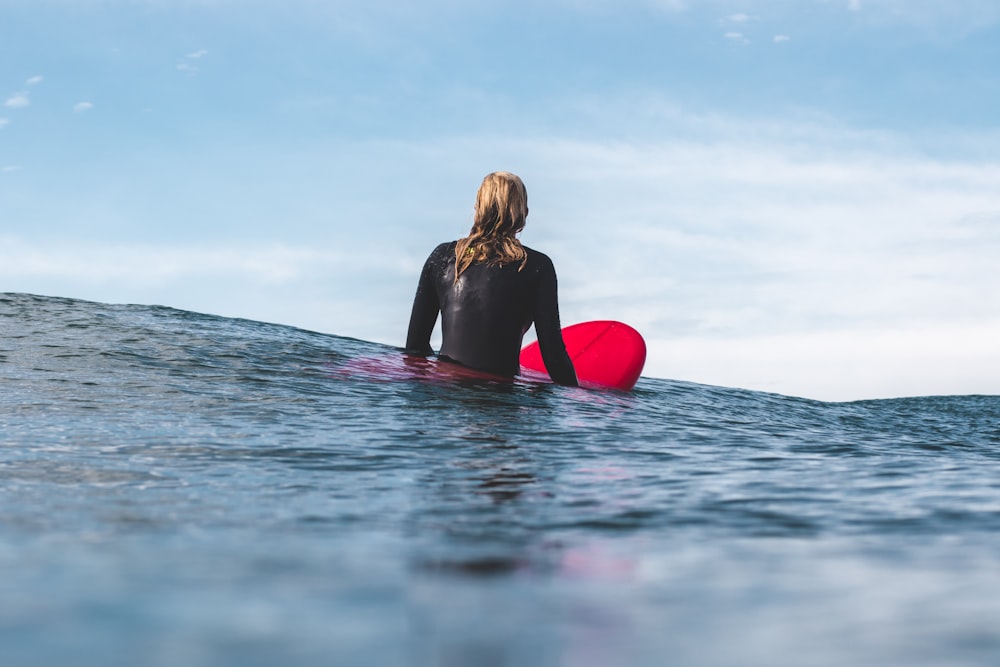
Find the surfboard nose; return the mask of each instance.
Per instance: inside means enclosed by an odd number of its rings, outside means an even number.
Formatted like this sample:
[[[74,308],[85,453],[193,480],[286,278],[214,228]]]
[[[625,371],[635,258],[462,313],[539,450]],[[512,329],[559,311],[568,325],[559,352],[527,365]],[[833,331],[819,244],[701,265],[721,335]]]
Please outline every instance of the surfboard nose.
[[[646,344],[640,333],[628,324],[610,320],[600,320],[580,323],[564,327],[562,332],[567,351],[572,361],[581,385],[602,388],[610,388],[627,391],[633,388],[641,374],[646,358]],[[537,340],[523,348],[520,355],[521,366],[532,371],[547,373]]]

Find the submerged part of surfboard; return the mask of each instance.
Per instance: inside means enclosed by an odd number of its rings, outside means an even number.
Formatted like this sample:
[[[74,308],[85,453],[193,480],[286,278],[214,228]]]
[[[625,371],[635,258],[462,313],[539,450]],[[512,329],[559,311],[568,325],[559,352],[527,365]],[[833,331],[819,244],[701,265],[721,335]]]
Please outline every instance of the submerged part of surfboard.
[[[632,389],[641,374],[646,358],[646,346],[643,338],[634,328],[622,322],[604,320],[579,323],[563,328],[562,333],[566,348],[575,368],[578,379],[582,386],[610,388],[626,391]],[[519,355],[522,371],[547,374],[537,341],[524,347]]]

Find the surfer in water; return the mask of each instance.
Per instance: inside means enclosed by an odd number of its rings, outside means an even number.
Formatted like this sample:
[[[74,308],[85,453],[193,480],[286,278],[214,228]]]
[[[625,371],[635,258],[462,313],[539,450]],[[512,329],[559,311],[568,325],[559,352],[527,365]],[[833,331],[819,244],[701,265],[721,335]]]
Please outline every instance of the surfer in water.
[[[429,340],[440,311],[442,322],[442,343],[439,358],[493,374],[514,377],[519,371],[519,354],[524,333],[534,323],[543,360],[551,378],[559,384],[578,385],[573,364],[566,351],[559,321],[556,274],[551,260],[544,254],[522,245],[516,236],[524,227],[528,211],[526,189],[520,177],[508,172],[494,172],[485,177],[477,193],[473,226],[468,237],[438,245],[425,262],[420,277],[409,323],[405,352],[425,356],[433,353]]]

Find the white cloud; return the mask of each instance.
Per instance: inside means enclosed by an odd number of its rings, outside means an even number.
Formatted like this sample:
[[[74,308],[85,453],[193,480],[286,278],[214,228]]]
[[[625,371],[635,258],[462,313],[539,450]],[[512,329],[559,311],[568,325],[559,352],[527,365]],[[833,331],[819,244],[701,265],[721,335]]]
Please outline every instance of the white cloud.
[[[202,49],[187,54],[183,60],[176,65],[177,70],[193,76],[201,70],[196,63],[209,54],[208,50]]]
[[[981,367],[1000,368],[990,333],[998,330],[1000,279],[993,267],[1000,248],[1000,224],[970,226],[966,217],[982,210],[1000,216],[1000,165],[954,164],[875,155],[810,157],[779,145],[742,145],[738,142],[716,147],[678,143],[638,150],[587,148],[572,160],[581,165],[607,164],[607,170],[587,175],[586,182],[607,192],[628,192],[627,203],[585,202],[564,212],[583,229],[593,230],[585,208],[618,221],[618,240],[606,235],[559,265],[564,287],[564,311],[571,320],[604,318],[609,310],[653,336],[648,372],[654,375],[833,399],[960,391],[962,373],[976,380],[963,391],[1000,390],[1000,380],[988,380]],[[957,367],[946,347],[937,348],[945,322],[967,351]],[[902,332],[895,357],[876,359],[894,332]],[[595,271],[592,256],[610,258]]]
[[[725,33],[724,37],[728,40],[742,44],[749,44],[749,41],[741,32],[732,31]]]
[[[854,331],[834,331],[711,339],[696,337],[647,339],[649,359],[645,374],[663,376],[725,386],[746,386],[747,378],[755,378],[754,389],[829,400],[855,400],[863,398],[890,398],[903,396],[999,393],[995,370],[1000,367],[1000,350],[994,341],[1000,340],[1000,319],[968,323],[937,322],[922,326],[886,326]],[[810,374],[809,387],[805,392],[804,373]]]
[[[848,0],[848,9],[851,11],[860,11],[862,7],[861,0]]]
[[[757,17],[743,13],[739,13],[728,16],[726,20],[736,23],[746,23],[751,21],[756,20]]]
[[[37,241],[0,235],[0,282],[6,290],[119,303],[158,303],[193,311],[291,324],[310,329],[396,343],[395,327],[386,334],[386,325],[399,316],[393,294],[384,292],[388,277],[407,284],[406,291],[411,298],[410,278],[419,274],[423,259],[378,244],[346,251],[269,243],[237,244],[211,249],[199,246]]]
[[[0,129],[2,129],[9,124],[10,120],[4,117],[0,117]]]
[[[40,83],[43,81],[44,77],[40,75],[37,75],[30,78],[26,81],[26,85],[32,86]]]
[[[83,113],[92,110],[94,106],[92,103],[85,101],[76,104],[73,108],[73,113]]]
[[[9,108],[23,108],[30,105],[30,99],[27,92],[19,92],[10,96],[5,102],[5,106]]]
[[[772,38],[774,43],[782,43],[790,41],[791,37],[787,35],[776,35]]]
[[[94,284],[124,281],[155,285],[179,279],[229,275],[258,284],[285,283],[295,281],[325,265],[348,265],[357,267],[363,260],[358,257],[346,257],[339,253],[281,246],[204,249],[193,247],[159,247],[140,244],[87,244],[82,250],[79,244],[50,244],[28,243],[7,237],[2,245],[5,250],[0,275],[30,275],[68,278]]]

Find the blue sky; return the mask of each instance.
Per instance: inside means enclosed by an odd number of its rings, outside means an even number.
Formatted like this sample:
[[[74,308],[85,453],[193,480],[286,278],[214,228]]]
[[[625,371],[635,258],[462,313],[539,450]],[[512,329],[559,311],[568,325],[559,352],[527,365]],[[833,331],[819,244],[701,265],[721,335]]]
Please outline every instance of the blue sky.
[[[563,321],[622,319],[639,328],[649,343],[648,375],[835,400],[923,394],[1000,393],[1000,121],[1000,5],[992,0],[616,0],[465,2],[158,0],[0,0],[0,289],[118,302],[149,303],[275,322],[401,345],[419,266],[434,245],[467,232],[475,190],[484,174],[503,168],[523,176],[532,210],[522,239],[553,257],[559,272]]]

